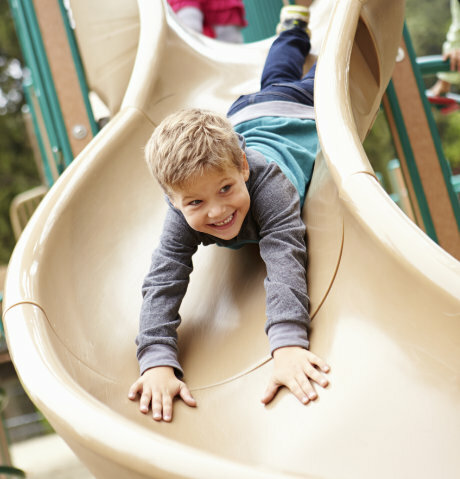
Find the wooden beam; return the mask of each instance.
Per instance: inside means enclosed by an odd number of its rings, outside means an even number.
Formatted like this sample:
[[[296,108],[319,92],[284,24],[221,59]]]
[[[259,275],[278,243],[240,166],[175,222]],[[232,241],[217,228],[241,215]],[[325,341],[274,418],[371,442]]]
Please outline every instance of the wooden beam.
[[[74,157],[87,145],[92,138],[92,133],[85,105],[83,100],[76,70],[61,13],[60,7],[57,0],[33,0],[34,7],[46,52],[61,109],[69,141]],[[79,139],[74,136],[73,129],[79,125],[86,129],[87,133],[84,138]]]
[[[411,146],[416,164],[438,240],[441,247],[458,259],[460,259],[460,236],[454,212],[432,135],[415,76],[405,42],[403,41],[404,59],[396,64],[392,80]],[[404,174],[407,179],[407,167],[404,156],[400,158]],[[411,199],[414,195],[413,190],[409,187]],[[397,150],[399,142],[395,142]],[[419,212],[415,213],[419,218]]]

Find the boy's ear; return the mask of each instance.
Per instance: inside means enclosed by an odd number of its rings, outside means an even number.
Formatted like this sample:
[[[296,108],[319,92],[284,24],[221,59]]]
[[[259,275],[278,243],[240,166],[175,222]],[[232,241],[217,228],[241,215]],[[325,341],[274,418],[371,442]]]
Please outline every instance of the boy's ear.
[[[173,206],[174,208],[178,209],[177,206],[176,202],[175,195],[174,195],[171,193],[167,193],[167,196],[169,200]]]
[[[242,171],[245,183],[247,180],[248,182],[249,177],[250,169],[249,171],[249,166],[246,155],[243,151],[242,156]]]

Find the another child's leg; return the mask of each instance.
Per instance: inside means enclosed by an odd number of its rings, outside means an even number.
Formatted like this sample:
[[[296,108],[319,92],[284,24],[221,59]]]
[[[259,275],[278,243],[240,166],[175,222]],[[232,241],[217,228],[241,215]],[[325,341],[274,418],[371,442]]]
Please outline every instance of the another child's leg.
[[[203,33],[203,22],[204,16],[200,9],[192,6],[187,6],[182,8],[176,12],[177,16],[182,24],[186,26],[199,33]]]
[[[205,17],[205,24],[212,28],[217,39],[223,41],[233,43],[243,43],[243,35],[241,31],[243,27],[247,26],[247,22],[245,18],[245,7],[242,0],[201,0],[201,3]]]
[[[217,39],[225,42],[232,43],[243,43],[244,39],[243,40],[243,35],[241,31],[241,27],[234,25],[214,25],[214,29],[216,34]]]

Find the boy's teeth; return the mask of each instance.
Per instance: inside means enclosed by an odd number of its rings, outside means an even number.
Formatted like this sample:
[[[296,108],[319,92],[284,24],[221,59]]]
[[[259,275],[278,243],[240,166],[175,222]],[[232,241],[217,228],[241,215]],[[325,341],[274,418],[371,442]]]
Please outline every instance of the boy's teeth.
[[[223,221],[218,223],[213,223],[217,226],[222,226],[229,223],[233,218],[233,214],[228,217],[228,218]]]

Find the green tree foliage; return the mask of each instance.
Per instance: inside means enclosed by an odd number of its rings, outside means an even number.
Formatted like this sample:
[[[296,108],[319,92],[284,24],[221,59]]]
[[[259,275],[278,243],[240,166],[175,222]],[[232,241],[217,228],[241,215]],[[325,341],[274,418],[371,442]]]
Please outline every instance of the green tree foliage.
[[[8,4],[6,1],[0,1],[0,8],[0,264],[7,263],[15,243],[9,219],[9,211],[10,205],[15,195],[40,183],[31,150],[26,139],[26,134],[22,118],[21,109],[24,103],[21,86],[23,72],[21,64],[21,55],[14,28]]]
[[[447,31],[451,23],[450,0],[413,0],[406,0],[406,24],[410,32],[412,40],[417,56],[433,55],[441,53],[442,44],[445,40]]]
[[[396,158],[396,152],[392,140],[391,135],[383,109],[380,109],[371,131],[365,141],[363,146],[364,146],[366,153],[375,171],[379,172],[383,178],[383,186],[388,185],[387,172],[387,165],[391,160]]]

